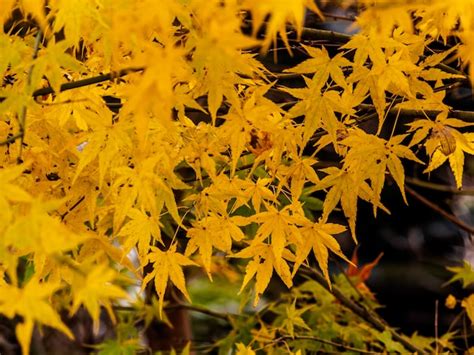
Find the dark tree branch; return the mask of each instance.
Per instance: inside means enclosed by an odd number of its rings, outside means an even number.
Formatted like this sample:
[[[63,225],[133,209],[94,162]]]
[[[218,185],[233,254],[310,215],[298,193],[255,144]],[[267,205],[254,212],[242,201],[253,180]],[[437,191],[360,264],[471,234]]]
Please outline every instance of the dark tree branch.
[[[450,221],[454,224],[471,234],[474,234],[474,227],[468,225],[464,222],[455,216],[447,212],[442,209],[437,205],[419,194],[414,190],[407,186],[405,186],[405,190],[412,196],[416,199],[430,208],[434,211],[441,215],[445,218]]]
[[[387,113],[391,115],[400,112],[400,117],[412,118],[421,117],[426,117],[434,118],[443,111],[436,110],[421,110],[392,108]],[[472,111],[450,110],[448,116],[454,118],[458,118],[470,122],[474,122],[474,112]],[[369,104],[361,104],[357,107],[362,110],[370,110],[374,109],[374,106]]]
[[[474,189],[463,189],[459,190],[453,187],[445,185],[430,182],[406,176],[405,179],[407,183],[421,187],[433,190],[447,192],[454,194],[465,195],[474,195]]]
[[[140,67],[135,68],[131,67],[120,70],[116,72],[111,72],[93,77],[70,82],[62,84],[60,87],[59,93],[73,89],[91,85],[119,78],[131,73],[139,72],[144,70],[144,68]],[[54,89],[50,86],[33,91],[32,97],[36,97],[55,93]]]

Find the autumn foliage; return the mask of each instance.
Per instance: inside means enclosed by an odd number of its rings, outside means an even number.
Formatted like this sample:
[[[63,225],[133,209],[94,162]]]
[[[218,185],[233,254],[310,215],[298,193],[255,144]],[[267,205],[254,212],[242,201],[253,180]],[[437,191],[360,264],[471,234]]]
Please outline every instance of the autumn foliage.
[[[473,113],[453,108],[444,100],[449,90],[461,86],[470,87],[474,81],[474,4],[471,0],[341,1],[335,5],[357,12],[347,27],[352,35],[303,27],[308,13],[322,23],[331,17],[310,0],[162,0],[48,0],[2,0],[0,8],[0,79],[0,275],[0,315],[11,320],[20,348],[26,355],[47,326],[75,341],[68,319],[84,309],[90,315],[96,334],[107,317],[117,331],[95,349],[104,353],[135,353],[148,347],[142,331],[157,322],[167,322],[167,307],[193,308],[188,283],[192,278],[226,279],[240,284],[241,315],[226,314],[231,331],[213,347],[251,355],[256,349],[276,353],[315,351],[417,351],[421,353],[454,347],[447,337],[436,339],[401,335],[377,318],[375,298],[363,284],[374,265],[366,268],[361,280],[350,283],[360,275],[335,238],[351,238],[357,243],[357,206],[361,200],[373,206],[373,214],[390,213],[381,195],[385,185],[393,182],[406,202],[406,166],[420,166],[426,179],[443,164],[448,163],[457,189],[462,189],[465,154],[474,154]],[[281,56],[298,52],[306,58],[293,66],[275,70],[266,65],[270,57],[275,66]],[[261,302],[272,278],[288,291],[274,303]],[[328,265],[331,253],[351,269],[347,276],[330,274]],[[292,78],[301,84],[287,85]],[[190,342],[184,352],[197,345]]]

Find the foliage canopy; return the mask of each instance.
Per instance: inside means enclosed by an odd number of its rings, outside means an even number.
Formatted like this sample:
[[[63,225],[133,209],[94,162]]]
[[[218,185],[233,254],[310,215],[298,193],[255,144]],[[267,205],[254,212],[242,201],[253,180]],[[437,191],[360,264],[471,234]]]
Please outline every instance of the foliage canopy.
[[[390,213],[381,197],[384,186],[393,181],[406,202],[405,163],[421,165],[427,175],[448,161],[457,189],[462,189],[465,154],[474,154],[473,113],[454,110],[444,100],[449,89],[474,83],[474,3],[470,0],[342,1],[343,5],[358,10],[351,35],[303,27],[307,11],[324,20],[325,14],[310,0],[163,0],[159,2],[148,0],[2,0],[0,11],[0,77],[4,80],[0,90],[0,315],[15,319],[16,335],[24,354],[29,352],[35,327],[49,326],[71,338],[75,336],[64,320],[85,308],[99,331],[102,308],[117,325],[116,337],[98,346],[101,353],[132,353],[141,349],[138,334],[131,331],[139,320],[147,326],[155,316],[167,323],[166,308],[176,290],[191,303],[187,282],[201,268],[210,280],[239,280],[243,307],[251,297],[257,307],[274,276],[292,291],[257,311],[251,308],[239,316],[225,315],[233,330],[216,345],[223,351],[233,349],[239,354],[253,354],[257,348],[278,353],[318,350],[426,352],[442,348],[453,349],[448,335],[436,339],[400,336],[370,310],[378,305],[363,283],[371,271],[359,272],[342,251],[336,236],[352,237],[355,243],[358,200],[372,204],[374,213]],[[305,60],[278,72],[264,64],[270,49],[277,56],[304,52]],[[328,265],[330,252],[350,264],[349,278],[329,275]],[[470,298],[462,302],[472,319],[474,303]],[[286,85],[294,77],[301,85]]]

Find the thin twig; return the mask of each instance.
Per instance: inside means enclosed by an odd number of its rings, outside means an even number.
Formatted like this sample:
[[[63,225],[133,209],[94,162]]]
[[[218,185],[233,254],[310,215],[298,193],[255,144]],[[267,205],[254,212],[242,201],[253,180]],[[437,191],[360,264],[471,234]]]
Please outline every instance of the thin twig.
[[[346,21],[353,22],[357,19],[353,16],[346,16],[340,15],[324,12],[323,11],[323,15],[326,17],[332,18],[336,20],[341,20]]]
[[[461,319],[465,312],[465,310],[464,310],[459,313],[458,313],[450,324],[447,331],[445,332],[447,333],[451,332],[451,331],[458,321]]]
[[[423,117],[427,116],[431,118],[434,118],[443,111],[437,110],[421,110],[398,108],[393,108],[387,112],[391,115],[396,114],[399,110],[402,117]],[[453,110],[448,113],[449,117],[462,119],[462,120],[474,122],[474,111],[469,111]],[[373,110],[375,105],[368,104],[361,104],[356,107],[362,110]]]
[[[0,142],[0,146],[7,145],[12,143],[23,136],[23,133],[21,132],[17,134],[10,137],[5,140]]]
[[[466,349],[470,348],[469,347],[469,345],[467,337],[467,328],[468,330],[467,323],[467,318],[465,313],[463,317],[463,338]]]
[[[419,194],[408,186],[405,186],[405,190],[411,195],[419,201],[424,204],[450,221],[457,226],[471,234],[474,234],[474,227],[469,226],[464,222],[455,216],[449,213],[442,209],[437,205]]]
[[[474,189],[463,189],[459,190],[451,186],[444,185],[430,182],[407,176],[406,178],[405,176],[405,181],[410,184],[429,189],[438,191],[447,192],[454,194],[465,195],[474,195]]]
[[[353,36],[348,34],[327,30],[304,27],[301,32],[302,38],[309,39],[313,39],[324,40],[329,41],[333,43],[335,42],[344,43],[348,42]],[[296,32],[294,29],[289,32]]]
[[[170,305],[162,307],[166,311],[180,309],[184,309],[204,314],[212,317],[221,319],[229,322],[232,317],[241,317],[244,315],[226,313],[218,312],[213,311],[207,308],[201,306],[193,305],[182,303],[179,303]],[[114,305],[113,308],[120,311],[128,311],[132,312],[137,310],[137,308],[133,306]]]
[[[227,321],[229,323],[231,318],[237,316],[242,316],[223,312],[217,312],[204,307],[182,303],[177,303],[179,304],[175,304],[164,307],[165,310],[182,309],[184,309],[196,312],[207,315],[212,317],[221,319]]]
[[[61,217],[61,221],[63,221],[65,217],[79,205],[85,198],[85,196],[82,196],[79,200],[64,213],[59,217]]]
[[[466,79],[463,78],[458,81],[438,87],[433,90],[433,92],[439,92],[445,90],[449,90],[457,87],[461,85]],[[362,116],[358,118],[357,119],[357,124],[360,124],[364,122],[369,121],[378,117],[378,114],[379,113],[375,112],[370,114]],[[399,97],[394,103],[399,103],[402,101],[403,97]],[[425,111],[420,111],[423,112]]]

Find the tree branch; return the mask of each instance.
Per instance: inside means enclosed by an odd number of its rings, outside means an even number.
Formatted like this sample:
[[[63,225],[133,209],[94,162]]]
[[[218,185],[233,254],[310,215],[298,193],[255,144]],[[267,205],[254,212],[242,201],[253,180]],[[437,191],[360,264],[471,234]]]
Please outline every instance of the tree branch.
[[[401,117],[427,117],[434,118],[443,111],[437,110],[419,110],[409,109],[391,108],[388,112],[388,114],[397,114],[399,111]],[[451,110],[448,115],[449,117],[458,118],[467,121],[474,122],[474,112],[472,111]],[[362,110],[370,110],[374,109],[374,106],[370,104],[361,104],[357,107]]]
[[[182,303],[172,305],[164,307],[164,310],[180,309],[184,309],[196,312],[220,319],[230,322],[231,317],[234,316],[242,316],[240,315],[232,315],[228,313],[222,312],[217,312],[201,306],[194,305]]]
[[[116,72],[111,72],[93,77],[70,82],[62,84],[60,87],[59,93],[73,89],[91,85],[111,80],[122,77],[128,74],[142,71],[145,69],[142,67],[131,67],[120,70]],[[33,91],[32,97],[36,97],[55,93],[54,89],[50,86]]]
[[[447,212],[442,209],[437,205],[432,202],[419,194],[408,186],[405,186],[405,190],[412,196],[416,199],[430,208],[450,221],[457,226],[471,234],[474,234],[474,227],[469,226],[464,222],[455,216]]]
[[[474,195],[474,189],[465,189],[459,190],[453,187],[435,183],[430,182],[421,180],[419,179],[406,176],[405,181],[413,185],[433,190],[447,192],[454,194],[465,195]]]

